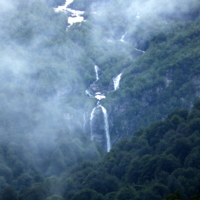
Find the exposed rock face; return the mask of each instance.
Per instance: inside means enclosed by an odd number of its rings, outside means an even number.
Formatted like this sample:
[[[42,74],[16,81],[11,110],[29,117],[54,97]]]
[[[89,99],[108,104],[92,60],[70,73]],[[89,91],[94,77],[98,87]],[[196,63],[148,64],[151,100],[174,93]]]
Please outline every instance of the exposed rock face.
[[[106,138],[106,136],[104,128],[104,117],[102,111],[102,109],[101,108],[97,106],[95,110],[95,112],[94,117],[93,117],[91,126],[92,130],[92,139],[98,142],[103,148],[105,152],[107,151]]]
[[[106,98],[106,96],[109,92],[114,91],[119,88],[119,84],[122,73],[120,76],[119,80],[117,80],[117,87],[118,85],[117,89],[115,85],[116,80],[114,81],[113,79],[112,88],[110,84],[107,88],[102,86],[98,71],[99,72],[100,71],[99,67],[95,65],[94,68],[95,69],[96,81],[91,84],[85,92],[86,95],[92,98],[96,98],[98,100],[97,102],[97,106],[93,108],[93,109],[90,116],[90,124],[91,138],[92,140],[96,140],[101,145],[105,152],[109,152],[111,147],[109,129],[108,117],[106,108],[103,107],[100,102],[101,100]]]
[[[90,90],[94,93],[101,91],[100,90],[100,84],[98,84],[95,82],[90,85]]]
[[[196,97],[200,98],[200,76],[196,75],[191,78],[191,75],[188,74],[186,79],[180,84],[176,80],[176,76],[173,70],[167,70],[165,74],[162,78],[159,84],[147,87],[141,92],[139,96],[135,96],[123,98],[124,99],[117,102],[115,99],[115,105],[111,105],[110,112],[110,131],[112,144],[118,141],[122,138],[130,135],[141,126],[147,126],[151,123],[155,121],[165,119],[170,112],[176,108],[183,108],[190,109],[193,102]],[[134,77],[134,74],[129,75],[134,78],[143,74],[142,73]],[[190,92],[190,96],[186,95]],[[123,84],[121,87],[123,88]]]

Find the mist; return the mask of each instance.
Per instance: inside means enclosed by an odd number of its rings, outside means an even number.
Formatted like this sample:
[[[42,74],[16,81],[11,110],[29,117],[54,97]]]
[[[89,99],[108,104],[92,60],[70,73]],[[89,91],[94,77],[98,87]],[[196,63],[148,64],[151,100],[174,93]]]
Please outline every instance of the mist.
[[[82,48],[78,46],[66,36],[67,16],[61,13],[58,14],[54,12],[53,8],[49,8],[44,1],[29,2],[18,1],[14,3],[11,1],[4,2],[2,0],[0,4],[3,9],[1,13],[0,50],[0,72],[1,82],[0,80],[1,128],[0,132],[1,138],[1,145],[8,149],[11,144],[23,149],[23,154],[26,158],[23,164],[30,167],[30,169],[50,175],[61,173],[63,169],[67,168],[81,161],[81,155],[87,154],[90,158],[98,155],[91,142],[85,147],[84,145],[90,141],[87,137],[86,128],[83,124],[87,122],[85,118],[89,117],[89,112],[92,105],[89,101],[85,103],[85,86],[84,79],[80,77],[80,71],[81,61],[85,54]],[[16,157],[12,164],[15,166],[17,161],[22,155],[14,153]],[[63,164],[57,164],[54,160],[56,157],[62,160]],[[69,148],[68,152],[63,155],[64,148]],[[58,150],[62,147],[62,150]]]
[[[28,1],[20,0],[14,1],[10,0],[6,1],[0,0],[1,11],[0,16],[0,106],[1,115],[0,120],[0,140],[2,155],[1,162],[3,167],[0,173],[4,180],[3,189],[8,183],[19,190],[23,187],[21,183],[22,176],[30,175],[30,182],[25,186],[30,187],[34,181],[33,177],[39,174],[45,177],[55,176],[60,177],[63,173],[67,174],[73,167],[79,165],[85,159],[98,161],[105,153],[98,143],[90,140],[90,114],[97,102],[94,98],[88,98],[85,94],[85,90],[96,80],[94,66],[98,65],[101,86],[106,93],[113,83],[113,78],[122,73],[122,84],[117,92],[113,93],[101,102],[108,110],[109,123],[113,126],[112,119],[116,116],[110,116],[118,95],[122,90],[125,97],[127,92],[123,87],[128,70],[135,67],[135,59],[148,55],[148,51],[152,46],[152,42],[159,33],[170,33],[174,31],[175,24],[184,21],[188,22],[199,17],[197,8],[200,3],[196,0],[189,1],[157,0],[146,0],[126,1],[120,0],[116,2],[111,1],[85,1],[81,4],[78,0],[73,1],[73,9],[89,6],[85,11],[83,22],[74,24],[67,28],[69,13],[55,12],[53,7],[59,4],[52,0],[48,3],[44,0]],[[62,192],[55,186],[58,194]],[[6,171],[8,175],[4,177]],[[18,180],[12,183],[14,179]]]
[[[103,80],[103,85],[108,85],[111,79],[118,74],[125,68],[129,66],[135,56],[139,53],[135,51],[133,56],[134,46],[145,51],[148,49],[147,40],[152,37],[159,31],[170,31],[174,19],[180,18],[194,8],[196,1],[182,3],[171,1],[145,1],[120,1],[114,5],[112,1],[92,3],[90,7],[90,14],[84,23],[89,26],[86,31],[91,40],[91,46],[97,46],[99,53],[99,57],[94,57],[89,49],[84,49],[84,46],[77,44],[76,38],[70,38],[70,31],[66,33],[67,21],[67,16],[62,13],[55,13],[53,9],[49,8],[44,1],[28,2],[19,1],[14,3],[14,1],[0,2],[2,9],[1,16],[1,27],[3,27],[0,32],[1,40],[1,56],[0,60],[1,68],[1,105],[3,125],[1,129],[2,138],[8,138],[4,132],[9,132],[10,135],[25,134],[30,142],[35,141],[39,143],[44,140],[43,145],[49,147],[56,139],[58,131],[68,131],[70,135],[73,130],[79,129],[83,132],[87,131],[82,126],[84,116],[89,116],[90,109],[92,108],[93,102],[85,99],[84,92],[90,81],[80,77],[80,71],[83,70],[83,58],[85,59],[84,63],[88,68],[87,73],[91,75],[95,61],[101,69],[103,79],[105,74],[111,74]],[[113,62],[117,65],[107,65],[110,58],[122,54]],[[127,31],[124,42],[119,41],[121,37]],[[143,32],[143,27],[149,27],[149,33]],[[171,15],[171,19],[165,17]],[[80,97],[83,99],[79,102]],[[23,8],[23,12],[19,11]]]

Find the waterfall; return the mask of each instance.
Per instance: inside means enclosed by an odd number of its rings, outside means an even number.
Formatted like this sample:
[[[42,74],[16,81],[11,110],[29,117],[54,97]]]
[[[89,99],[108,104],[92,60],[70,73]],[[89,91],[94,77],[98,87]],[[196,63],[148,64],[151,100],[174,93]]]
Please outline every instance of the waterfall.
[[[118,89],[119,88],[119,84],[121,79],[122,73],[119,74],[119,75],[114,78],[113,77],[114,91]]]
[[[100,104],[99,100],[97,103],[97,106],[93,108],[93,109],[90,116],[90,126],[91,136],[91,140],[95,139],[94,138],[93,131],[93,119],[95,115],[95,112],[97,108],[101,108],[103,114],[104,120],[104,127],[106,138],[106,151],[109,152],[111,148],[110,138],[109,129],[108,119],[107,110],[101,105]]]
[[[135,48],[134,47],[135,50],[143,53],[144,55],[145,51]]]
[[[70,25],[70,26],[74,24],[75,23],[79,22],[83,22],[84,21],[84,17],[82,16],[84,13],[84,11],[72,10],[74,9],[67,8],[68,12],[72,13],[71,14],[71,17],[68,17],[68,22]]]
[[[106,98],[107,97],[99,92],[98,92],[94,94],[96,95],[94,97],[99,101]]]
[[[94,116],[95,111],[97,107],[93,108],[93,109],[90,115],[90,126],[91,136],[91,140],[93,140],[93,132],[92,123]]]
[[[55,12],[62,12],[66,11],[68,6],[69,6],[69,4],[73,3],[74,0],[66,0],[65,4],[63,6],[59,6],[56,8],[54,8]]]
[[[136,16],[137,19],[140,19],[140,13],[138,12]]]
[[[108,118],[106,109],[101,105],[98,105],[101,107],[104,117],[104,127],[106,135],[107,150],[107,152],[109,152],[111,148],[110,138],[109,129]]]
[[[106,152],[109,152],[111,148],[110,136],[109,132],[109,128],[108,117],[106,109],[102,106],[100,102],[101,100],[106,98],[106,96],[104,92],[103,92],[97,87],[99,83],[99,67],[96,65],[94,65],[95,74],[96,78],[96,81],[92,83],[89,87],[85,92],[86,95],[90,97],[96,98],[98,100],[97,102],[97,106],[93,108],[91,113],[90,116],[90,130],[91,140],[95,139],[94,138],[101,143],[105,141],[106,141],[106,144],[102,144],[102,146],[106,147]],[[119,84],[121,77],[122,73],[117,76],[118,77],[113,78],[114,86],[115,90],[119,88]],[[101,114],[102,112],[103,114],[103,122],[99,122],[99,117],[102,115],[99,115],[99,110]],[[102,134],[102,132],[101,128],[103,124],[103,135],[99,135],[98,128],[100,128],[100,134]]]
[[[90,93],[87,89],[85,92],[85,93],[87,96],[92,97],[94,96],[91,94]]]
[[[95,70],[96,80],[97,82],[99,80],[99,76],[98,73],[99,69],[97,65],[94,66]]]
[[[83,114],[83,126],[82,124],[83,127],[84,132],[86,129],[86,116],[87,115]]]
[[[70,24],[70,26],[75,23],[84,21],[84,17],[82,16],[84,13],[84,11],[74,10],[70,8],[67,7],[72,3],[73,3],[74,0],[66,0],[65,4],[63,6],[59,6],[56,8],[54,8],[55,13],[56,12],[59,12],[70,13],[70,16],[68,18],[68,24]]]
[[[109,130],[108,116],[106,108],[103,107],[100,102],[101,102],[101,100],[106,98],[107,91],[102,90],[99,86],[98,88],[98,84],[102,84],[99,81],[99,67],[96,65],[94,65],[95,74],[96,78],[96,81],[92,83],[89,87],[85,92],[87,96],[95,98],[98,100],[97,103],[96,107],[93,108],[91,113],[90,116],[90,130],[91,140],[96,139],[96,141],[100,142],[106,151],[107,152],[109,152],[111,148],[111,144]],[[121,72],[120,74],[113,78],[114,91],[118,89],[119,87],[120,82],[122,74]],[[103,114],[103,119],[101,119],[102,115],[99,114]]]
[[[126,31],[125,34],[122,35],[120,41],[123,42],[124,42],[124,39],[127,33]]]

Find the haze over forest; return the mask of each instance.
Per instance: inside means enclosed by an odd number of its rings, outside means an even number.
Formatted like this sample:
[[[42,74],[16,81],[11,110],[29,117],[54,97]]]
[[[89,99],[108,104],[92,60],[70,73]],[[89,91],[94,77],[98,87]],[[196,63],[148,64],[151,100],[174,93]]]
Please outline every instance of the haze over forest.
[[[63,11],[58,11],[59,7],[70,1],[58,0],[0,0],[0,112],[0,200],[141,200],[196,200],[200,198],[200,84],[200,1],[196,0],[114,0],[72,0]]]

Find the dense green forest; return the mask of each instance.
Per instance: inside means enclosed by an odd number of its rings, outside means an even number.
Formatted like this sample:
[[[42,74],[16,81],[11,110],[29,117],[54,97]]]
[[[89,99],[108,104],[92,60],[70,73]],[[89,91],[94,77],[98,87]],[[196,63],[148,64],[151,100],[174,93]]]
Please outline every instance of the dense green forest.
[[[161,0],[115,0],[75,0],[70,4],[70,8],[84,11],[84,21],[69,26],[68,21],[71,12],[55,12],[54,8],[65,3],[64,0],[10,0],[0,3],[0,85],[0,200],[135,200],[172,200],[195,200],[200,199],[200,121],[200,73],[200,0]],[[88,98],[85,94],[86,89],[95,81],[94,65],[98,65],[100,79],[98,85],[107,97],[100,102],[107,109],[112,149],[107,154],[97,140],[90,141],[90,115],[97,102],[95,98]],[[119,90],[113,91],[113,79],[122,72],[122,76]],[[102,121],[98,118],[97,122],[101,125]],[[97,131],[97,135],[103,133]]]
[[[200,162],[199,158],[200,154],[199,144],[200,140],[200,99],[194,105],[190,113],[185,109],[177,109],[167,116],[165,120],[159,121],[146,128],[141,128],[136,131],[130,140],[122,139],[100,162],[93,162],[86,160],[79,166],[73,169],[71,173],[64,175],[61,179],[65,183],[64,193],[64,199],[82,199],[109,200],[113,199],[117,200],[148,199],[199,199],[200,195],[196,194],[200,188]]]
[[[74,164],[75,154],[79,154],[73,146],[66,146],[66,144],[62,143],[52,157],[46,158],[46,165],[51,163],[51,167],[55,168],[59,167],[61,174],[50,171],[47,174],[39,172],[30,157],[22,146],[12,143],[8,145],[2,145],[1,152],[1,200],[11,199],[15,200],[20,199],[24,200],[29,199],[64,200],[62,199],[73,200],[138,200],[142,199],[147,200],[159,200],[163,199],[168,200],[185,200],[187,199],[196,200],[200,199],[200,148],[200,99],[195,103],[190,113],[185,109],[176,109],[164,120],[156,122],[146,128],[142,127],[135,132],[131,139],[123,139],[113,147],[111,151],[105,155],[100,159],[87,157],[78,165]],[[67,155],[71,155],[70,160],[73,164],[72,168],[67,168],[65,157],[63,154]],[[54,162],[53,167],[51,162]]]

